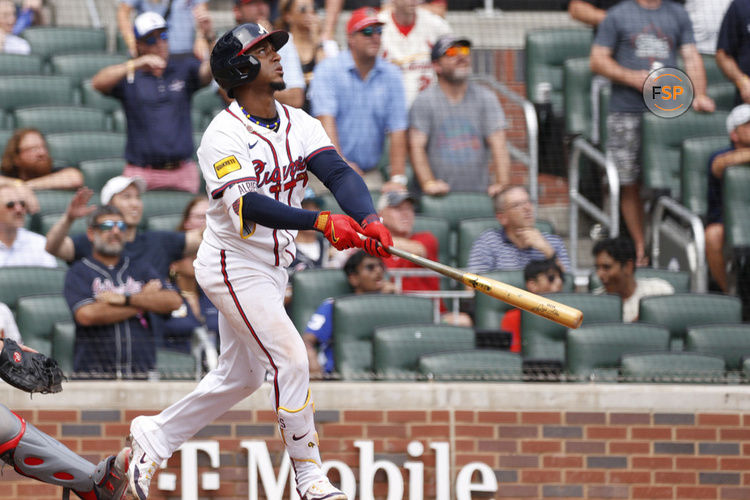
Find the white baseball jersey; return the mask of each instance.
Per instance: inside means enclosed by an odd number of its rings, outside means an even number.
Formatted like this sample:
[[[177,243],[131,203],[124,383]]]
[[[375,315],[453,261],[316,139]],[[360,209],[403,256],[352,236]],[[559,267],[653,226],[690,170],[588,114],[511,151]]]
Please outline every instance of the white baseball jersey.
[[[250,261],[254,260],[273,266],[288,267],[294,258],[296,230],[273,229],[242,220],[242,196],[249,192],[257,192],[299,209],[308,180],[307,161],[322,151],[335,150],[320,122],[299,109],[275,103],[281,123],[277,133],[249,121],[235,100],[213,119],[203,135],[198,152],[199,162],[210,200],[202,246],[207,245],[216,250],[224,249]],[[201,261],[201,251],[197,257]]]
[[[431,61],[431,49],[435,42],[440,36],[451,33],[451,28],[443,18],[422,8],[417,8],[415,24],[406,35],[400,31],[393,19],[392,11],[388,9],[379,14],[379,19],[384,23],[382,36],[381,55],[390,62],[400,67],[402,71],[407,106],[411,106],[418,93],[428,87],[435,77]]]

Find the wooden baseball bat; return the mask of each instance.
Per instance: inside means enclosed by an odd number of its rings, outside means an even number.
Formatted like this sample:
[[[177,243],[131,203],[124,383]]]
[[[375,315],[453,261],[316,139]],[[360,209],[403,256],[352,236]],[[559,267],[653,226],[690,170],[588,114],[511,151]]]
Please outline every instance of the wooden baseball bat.
[[[516,307],[535,314],[567,327],[575,329],[581,325],[583,318],[583,313],[579,310],[545,297],[527,291],[502,282],[472,273],[461,271],[453,267],[418,256],[395,247],[391,246],[386,249],[392,254],[421,266],[435,271],[443,275],[463,283],[479,291]]]

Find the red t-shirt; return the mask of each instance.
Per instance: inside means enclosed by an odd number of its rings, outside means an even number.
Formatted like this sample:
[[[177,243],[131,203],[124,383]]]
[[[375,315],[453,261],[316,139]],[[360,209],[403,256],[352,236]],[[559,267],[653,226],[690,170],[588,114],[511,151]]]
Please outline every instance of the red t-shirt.
[[[509,350],[512,352],[521,352],[521,340],[520,327],[521,313],[520,309],[511,309],[505,313],[501,321],[500,329],[507,332],[511,333],[511,345]]]
[[[440,289],[440,282],[438,277],[406,277],[402,279],[402,291],[416,291],[427,290],[432,291]],[[438,243],[437,239],[433,234],[426,232],[420,232],[412,235],[409,240],[421,243],[426,248],[426,258],[433,260],[437,260],[438,252]],[[391,269],[400,268],[420,268],[422,267],[405,259],[400,258],[396,256],[391,256],[383,260],[386,267]]]

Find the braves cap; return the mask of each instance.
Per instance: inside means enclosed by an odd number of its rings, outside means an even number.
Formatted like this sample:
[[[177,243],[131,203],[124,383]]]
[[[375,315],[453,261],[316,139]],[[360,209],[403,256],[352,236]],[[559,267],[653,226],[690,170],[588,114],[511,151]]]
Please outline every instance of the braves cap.
[[[353,11],[351,16],[347,24],[347,34],[351,34],[372,25],[380,25],[385,24],[379,20],[377,16],[377,11],[371,7],[363,7]]]
[[[382,194],[378,201],[378,205],[377,210],[380,211],[387,207],[395,207],[408,200],[415,204],[416,200],[415,197],[408,191],[390,191]]]
[[[471,43],[468,39],[451,35],[445,35],[438,38],[432,48],[431,55],[431,59],[433,62],[442,57],[449,48],[455,45],[461,45],[471,47]]]
[[[167,24],[162,16],[155,12],[144,12],[136,17],[134,23],[134,34],[137,40],[146,36],[154,30],[163,29],[167,29]]]
[[[100,194],[100,200],[102,205],[107,205],[110,203],[113,196],[120,193],[132,184],[136,186],[140,193],[145,192],[147,186],[145,180],[140,177],[132,177],[118,176],[110,179],[103,187]]]
[[[740,126],[746,123],[750,122],[750,104],[742,104],[737,106],[732,110],[727,118],[726,124],[727,132],[730,133]]]

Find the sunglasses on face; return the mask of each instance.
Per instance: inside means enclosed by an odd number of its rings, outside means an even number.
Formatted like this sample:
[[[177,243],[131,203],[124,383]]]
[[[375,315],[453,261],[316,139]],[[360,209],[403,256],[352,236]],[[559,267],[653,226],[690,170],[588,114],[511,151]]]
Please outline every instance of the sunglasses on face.
[[[460,55],[465,56],[470,55],[470,47],[466,46],[460,46],[451,46],[445,51],[445,55],[449,57],[455,57]]]
[[[15,205],[18,205],[23,208],[26,208],[26,202],[23,200],[11,200],[13,201],[8,201],[5,205],[7,209],[13,209]]]
[[[382,26],[378,25],[379,26],[369,26],[359,31],[359,33],[363,35],[363,36],[370,37],[374,35],[375,34],[381,35],[383,30]]]
[[[93,225],[97,230],[105,232],[113,230],[115,227],[121,232],[125,230],[127,226],[124,221],[106,221]]]
[[[151,46],[156,44],[158,39],[164,40],[168,40],[168,34],[165,30],[160,33],[151,35],[142,39],[143,42]]]

